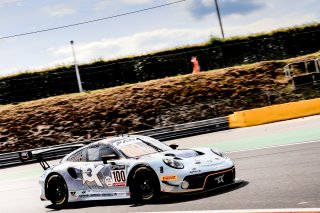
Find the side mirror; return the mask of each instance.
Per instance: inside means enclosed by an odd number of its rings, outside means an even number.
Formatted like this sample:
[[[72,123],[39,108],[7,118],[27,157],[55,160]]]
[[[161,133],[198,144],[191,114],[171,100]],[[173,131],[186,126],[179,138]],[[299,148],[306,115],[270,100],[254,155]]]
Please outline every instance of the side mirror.
[[[107,161],[114,160],[118,159],[118,156],[115,154],[111,154],[109,155],[105,155],[101,157],[104,164],[107,164],[109,162]]]
[[[171,144],[168,146],[175,150],[176,148],[177,150],[178,145],[176,144]]]

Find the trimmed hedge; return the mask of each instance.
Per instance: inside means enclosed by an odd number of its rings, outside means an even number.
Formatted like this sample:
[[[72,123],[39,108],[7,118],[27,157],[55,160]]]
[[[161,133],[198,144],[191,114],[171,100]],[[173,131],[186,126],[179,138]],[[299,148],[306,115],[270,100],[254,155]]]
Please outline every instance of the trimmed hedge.
[[[197,56],[201,66],[201,70],[204,71],[267,60],[277,60],[299,56],[315,52],[320,49],[320,24],[317,24],[308,26],[293,28],[261,35],[229,39],[224,41],[213,39],[205,45],[188,47],[169,50],[147,55],[121,59],[105,62],[101,61],[90,64],[79,65],[79,68],[84,90],[93,90],[156,79],[183,74],[191,73],[192,67],[190,60],[192,56]],[[42,72],[26,73],[0,79],[0,104],[16,103],[58,95],[79,92],[74,69],[71,65],[70,67],[62,67]]]

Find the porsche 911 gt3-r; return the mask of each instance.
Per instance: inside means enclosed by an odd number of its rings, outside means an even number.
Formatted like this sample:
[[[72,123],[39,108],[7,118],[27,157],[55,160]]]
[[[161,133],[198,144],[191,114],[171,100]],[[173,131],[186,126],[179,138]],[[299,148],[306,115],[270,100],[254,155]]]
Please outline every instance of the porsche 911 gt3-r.
[[[137,201],[144,202],[158,198],[161,193],[171,194],[201,192],[232,184],[236,182],[234,163],[227,156],[214,149],[204,148],[177,149],[175,145],[169,146],[155,139],[145,136],[131,135],[129,136],[119,136],[104,139],[79,148],[64,157],[57,165],[50,167],[48,166],[40,178],[41,192],[40,196],[42,200],[50,200],[55,206],[62,206],[69,202],[96,200],[121,199],[131,198]]]

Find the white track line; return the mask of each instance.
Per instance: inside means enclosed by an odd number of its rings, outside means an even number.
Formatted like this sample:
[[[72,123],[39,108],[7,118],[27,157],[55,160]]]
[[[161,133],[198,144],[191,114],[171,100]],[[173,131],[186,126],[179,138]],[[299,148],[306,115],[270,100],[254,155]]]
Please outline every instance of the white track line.
[[[266,212],[284,212],[282,213],[289,212],[312,212],[320,212],[320,208],[297,208],[295,209],[251,209],[233,210],[200,210],[192,211],[176,211],[158,212],[143,212],[146,213],[197,213],[238,213],[256,213],[261,212],[259,213]]]
[[[266,149],[281,147],[289,146],[300,145],[312,143],[319,143],[320,141],[320,139],[316,140],[312,140],[303,142],[299,142],[290,144],[277,145],[273,146],[269,146],[258,148],[243,150],[234,151],[226,152],[224,153],[234,153],[243,152],[252,151]]]

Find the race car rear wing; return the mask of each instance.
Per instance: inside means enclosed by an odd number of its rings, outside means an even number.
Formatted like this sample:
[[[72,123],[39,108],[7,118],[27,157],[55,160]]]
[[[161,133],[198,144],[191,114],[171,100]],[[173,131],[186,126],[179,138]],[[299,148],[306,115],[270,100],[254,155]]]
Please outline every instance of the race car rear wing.
[[[58,146],[40,150],[31,150],[23,151],[19,152],[19,160],[24,163],[39,162],[41,166],[44,170],[45,170],[51,167],[50,166],[47,162],[47,160],[51,160],[58,159],[63,157],[67,154],[85,145],[83,144],[73,144],[75,145],[65,146]]]
[[[51,167],[50,166],[44,159],[43,160],[42,153],[38,153],[36,154],[32,152],[34,151],[26,151],[22,152],[19,152],[19,158],[21,162],[27,162],[38,161],[43,169],[45,170]]]

